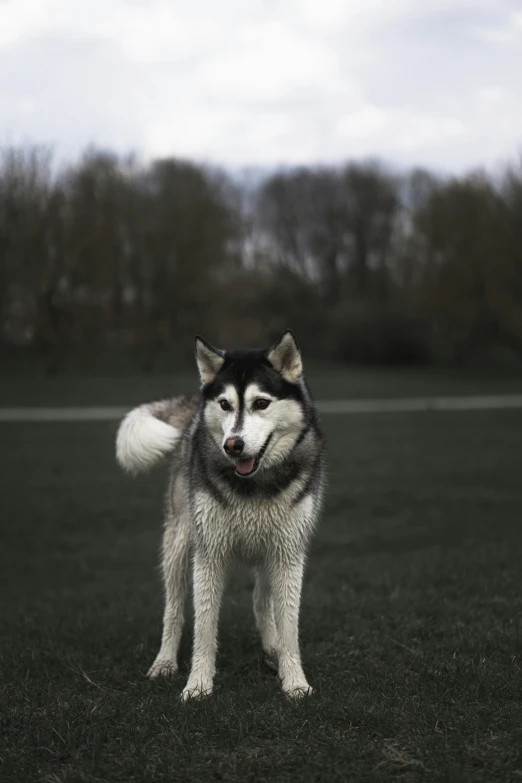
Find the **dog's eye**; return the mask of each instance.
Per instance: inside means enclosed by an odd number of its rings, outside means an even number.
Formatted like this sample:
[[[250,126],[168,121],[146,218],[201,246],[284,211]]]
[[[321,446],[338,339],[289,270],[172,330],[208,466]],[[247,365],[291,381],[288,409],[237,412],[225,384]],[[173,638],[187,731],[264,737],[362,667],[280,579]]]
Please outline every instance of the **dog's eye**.
[[[223,411],[231,411],[232,407],[229,402],[225,399],[221,399],[219,402],[220,406]]]
[[[269,406],[271,401],[267,399],[263,398],[260,398],[255,400],[254,405],[254,409],[257,410],[265,410]]]

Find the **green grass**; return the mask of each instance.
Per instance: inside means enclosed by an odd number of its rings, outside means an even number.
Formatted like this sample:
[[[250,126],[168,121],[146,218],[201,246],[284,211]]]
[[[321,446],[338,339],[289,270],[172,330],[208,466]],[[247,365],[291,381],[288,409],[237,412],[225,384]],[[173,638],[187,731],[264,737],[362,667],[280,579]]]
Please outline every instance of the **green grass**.
[[[114,424],[1,425],[2,518],[0,548],[1,740],[0,781],[85,781],[303,781],[390,780],[505,781],[522,779],[522,480],[522,411],[328,417],[324,420],[329,444],[329,493],[324,515],[310,554],[303,597],[301,633],[305,671],[316,692],[308,701],[290,704],[281,694],[276,677],[262,666],[251,611],[250,576],[242,570],[232,576],[222,612],[216,692],[208,701],[184,705],[178,700],[190,663],[191,631],[189,620],[182,644],[180,676],[170,681],[148,682],[142,677],[159,649],[162,597],[158,566],[164,471],[131,481],[113,463]]]

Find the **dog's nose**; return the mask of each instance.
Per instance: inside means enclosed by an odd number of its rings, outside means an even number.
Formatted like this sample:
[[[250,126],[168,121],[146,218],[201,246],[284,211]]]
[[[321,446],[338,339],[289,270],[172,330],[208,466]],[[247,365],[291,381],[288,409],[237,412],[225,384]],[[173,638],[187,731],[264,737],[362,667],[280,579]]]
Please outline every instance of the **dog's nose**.
[[[231,456],[239,456],[242,452],[244,448],[244,442],[242,438],[233,436],[229,438],[225,441],[224,448],[225,452]]]

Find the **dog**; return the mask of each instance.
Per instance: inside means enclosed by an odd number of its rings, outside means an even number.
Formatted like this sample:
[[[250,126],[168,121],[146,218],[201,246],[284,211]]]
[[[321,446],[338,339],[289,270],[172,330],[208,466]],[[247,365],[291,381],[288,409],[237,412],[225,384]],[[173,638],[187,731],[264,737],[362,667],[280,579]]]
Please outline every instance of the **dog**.
[[[140,406],[127,414],[120,424],[116,441],[116,456],[122,467],[132,473],[147,469],[162,458],[171,455],[171,463],[162,551],[165,604],[161,648],[147,675],[152,678],[176,673],[188,570],[192,558],[194,610],[194,642],[191,671],[182,695],[183,700],[212,693],[215,670],[218,617],[227,571],[234,560],[240,558],[252,568],[256,577],[252,604],[266,662],[278,671],[283,691],[292,698],[312,693],[301,664],[298,636],[299,607],[307,546],[317,522],[324,491],[324,439],[314,404],[303,375],[302,357],[293,333],[287,330],[269,350],[222,351],[198,336],[195,341],[195,355],[201,381],[201,395],[194,397],[177,397]]]

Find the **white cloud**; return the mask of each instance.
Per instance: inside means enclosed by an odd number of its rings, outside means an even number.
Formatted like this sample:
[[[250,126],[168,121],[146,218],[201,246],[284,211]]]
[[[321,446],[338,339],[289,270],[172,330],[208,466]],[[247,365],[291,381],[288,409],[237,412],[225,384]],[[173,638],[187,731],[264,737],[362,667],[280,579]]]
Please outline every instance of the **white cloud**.
[[[160,124],[153,123],[147,128],[145,152],[149,157],[162,157],[182,148],[189,157],[198,157],[208,160],[218,158],[219,162],[238,164],[250,161],[261,165],[288,162],[300,162],[314,152],[306,138],[307,133],[299,132],[295,122],[287,113],[260,109],[247,113],[240,110],[220,110],[199,108],[182,110],[166,117]]]
[[[517,31],[522,32],[522,11],[518,11],[511,14],[509,18],[509,26],[513,29]]]
[[[358,110],[342,116],[337,127],[340,136],[356,144],[360,154],[370,154],[372,149],[381,149],[389,154],[398,151],[424,152],[429,147],[443,143],[452,138],[464,135],[466,130],[462,121],[457,118],[423,114],[408,110],[384,110],[372,105],[365,105]]]
[[[335,53],[321,42],[298,34],[279,23],[268,22],[261,25],[244,27],[234,36],[227,52],[207,59],[198,71],[201,86],[215,98],[245,101],[277,101],[290,98],[297,92],[319,89],[323,92],[332,92],[339,88],[340,77]]]
[[[301,15],[307,23],[315,27],[334,29],[351,27],[358,32],[369,27],[377,27],[404,20],[420,19],[450,11],[454,13],[487,10],[491,0],[421,0],[352,0],[295,0],[295,11]]]
[[[374,105],[364,105],[361,108],[346,114],[341,117],[337,125],[337,129],[340,135],[347,139],[353,140],[367,137],[368,134],[373,134],[382,130],[386,125],[387,119],[385,111]]]
[[[329,28],[347,24],[349,20],[356,16],[363,10],[365,5],[364,0],[359,0],[352,2],[345,0],[301,0],[297,5],[307,23],[316,26]]]
[[[22,36],[31,30],[38,29],[45,23],[45,7],[43,3],[38,3],[33,0],[4,0],[0,5],[0,47],[10,45],[17,42]]]
[[[140,62],[149,62],[175,60],[205,52],[206,47],[220,41],[225,32],[221,23],[207,14],[183,14],[176,10],[176,4],[165,2],[156,2],[144,4],[129,3],[124,0],[90,0],[84,3],[73,0],[8,0],[0,4],[0,45],[7,45],[28,37],[51,35],[71,39],[80,37],[115,43],[130,59]]]
[[[331,161],[354,156],[382,156],[401,164],[416,163],[461,168],[514,154],[522,138],[522,111],[514,97],[522,91],[522,12],[516,0],[377,0],[190,0],[39,0],[0,0],[0,138],[53,142],[71,154],[90,142],[157,155],[189,155],[234,164]],[[485,40],[508,44],[504,46],[487,46]]]
[[[36,106],[33,100],[22,99],[16,102],[16,110],[22,115],[27,115],[34,114]]]
[[[519,42],[522,35],[522,11],[515,11],[507,16],[507,18],[500,24],[496,24],[485,26],[478,26],[475,31],[478,37],[486,41],[494,43],[500,43]]]
[[[148,11],[146,7],[135,9],[133,13],[125,16],[120,24],[115,25],[111,31],[111,36],[131,59],[139,62],[176,61],[185,58],[204,54],[208,47],[220,42],[225,33],[220,25],[208,18],[196,16],[188,19],[179,16],[168,5]]]
[[[502,103],[506,98],[506,91],[500,87],[489,86],[487,87],[479,87],[476,92],[479,101],[487,105]]]

